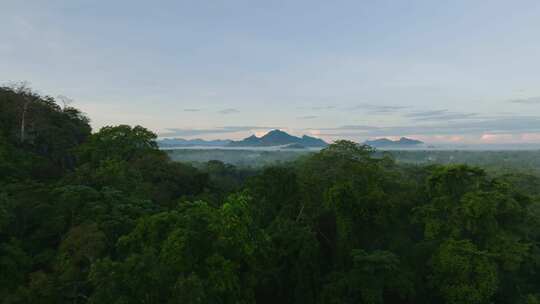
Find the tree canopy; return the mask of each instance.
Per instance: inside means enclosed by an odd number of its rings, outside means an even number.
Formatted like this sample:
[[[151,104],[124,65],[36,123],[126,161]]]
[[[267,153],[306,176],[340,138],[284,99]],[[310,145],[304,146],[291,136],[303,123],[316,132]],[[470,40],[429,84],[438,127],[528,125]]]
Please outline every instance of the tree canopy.
[[[198,168],[186,163],[171,161],[166,153],[157,148],[155,134],[141,126],[107,126],[92,134],[88,118],[75,108],[59,106],[54,98],[41,96],[24,88],[0,88],[0,303],[399,303],[539,303],[540,296],[540,177],[530,173],[489,174],[482,168],[463,165],[410,166],[397,163],[391,155],[378,155],[371,148],[348,141],[338,141],[316,153],[293,162],[248,171],[214,160]]]

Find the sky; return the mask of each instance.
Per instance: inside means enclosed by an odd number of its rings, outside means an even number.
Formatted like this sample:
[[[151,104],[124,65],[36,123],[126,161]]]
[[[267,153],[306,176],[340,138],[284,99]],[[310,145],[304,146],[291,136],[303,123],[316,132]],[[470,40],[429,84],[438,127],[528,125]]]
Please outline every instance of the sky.
[[[163,137],[236,139],[278,128],[296,135],[309,134],[331,141],[340,138],[361,141],[374,138],[408,136],[435,143],[540,143],[540,1],[475,0],[425,1],[218,0],[176,1],[34,0],[0,0],[0,84],[26,80],[39,93],[50,96],[65,95],[90,117],[94,131],[106,125],[128,124],[145,126]]]

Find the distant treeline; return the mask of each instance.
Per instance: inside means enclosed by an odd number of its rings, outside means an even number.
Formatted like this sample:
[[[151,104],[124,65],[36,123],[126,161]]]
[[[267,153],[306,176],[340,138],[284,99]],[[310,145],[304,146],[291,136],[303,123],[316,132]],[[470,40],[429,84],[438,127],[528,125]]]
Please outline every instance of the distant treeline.
[[[185,163],[172,161],[155,143],[156,135],[143,127],[122,125],[105,127],[92,135],[88,119],[70,105],[59,106],[53,98],[41,96],[24,87],[0,89],[0,303],[350,303],[540,303],[540,177],[534,173],[511,172],[490,176],[481,168],[462,165],[411,165],[397,163],[390,154],[375,155],[371,148],[346,141],[338,141],[320,151],[293,161],[257,169],[243,169],[218,161],[207,162],[197,168]]]
[[[518,172],[536,174],[540,174],[540,150],[498,150],[493,151],[461,150],[391,150],[387,151],[377,150],[371,155],[375,158],[380,158],[385,156],[393,158],[397,163],[423,165],[446,164],[465,164],[482,167],[491,174],[499,175],[505,173]],[[216,148],[182,148],[165,150],[171,159],[182,162],[187,162],[199,167],[211,160],[217,160],[243,168],[259,168],[287,163],[314,154],[313,150],[293,150],[289,149],[263,150],[232,150]]]
[[[481,167],[491,173],[499,174],[502,173],[508,173],[517,171],[529,173],[540,174],[540,150],[515,150],[483,151],[466,150],[416,151],[411,150],[409,151],[402,150],[400,151],[392,151],[392,156],[399,162],[419,164],[467,164]]]

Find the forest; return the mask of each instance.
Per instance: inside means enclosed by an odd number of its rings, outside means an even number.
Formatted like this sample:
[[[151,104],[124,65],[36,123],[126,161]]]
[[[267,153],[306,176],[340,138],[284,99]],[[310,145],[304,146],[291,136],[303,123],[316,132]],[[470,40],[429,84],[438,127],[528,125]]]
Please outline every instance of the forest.
[[[389,155],[398,163],[428,166],[440,164],[448,165],[455,164],[464,164],[481,167],[489,173],[497,175],[504,173],[529,173],[535,175],[540,175],[540,149],[531,148],[526,150],[460,150],[456,149],[436,150],[423,149],[413,150],[377,150],[372,153],[372,158],[379,158]],[[172,160],[188,163],[200,168],[204,167],[208,161],[217,160],[234,165],[239,168],[258,168],[295,161],[300,158],[304,158],[318,151],[313,149],[275,149],[271,150],[243,149],[204,148],[194,147],[183,147],[179,148],[168,148],[164,149]]]
[[[0,303],[319,303],[323,304],[352,303],[540,303],[540,175],[535,171],[490,170],[462,164],[416,164],[397,162],[391,153],[379,154],[367,146],[340,140],[317,152],[295,160],[253,169],[236,167],[219,161],[209,161],[197,167],[187,163],[173,161],[156,144],[157,135],[141,126],[116,125],[92,131],[89,118],[72,106],[24,88],[2,87],[0,91]]]

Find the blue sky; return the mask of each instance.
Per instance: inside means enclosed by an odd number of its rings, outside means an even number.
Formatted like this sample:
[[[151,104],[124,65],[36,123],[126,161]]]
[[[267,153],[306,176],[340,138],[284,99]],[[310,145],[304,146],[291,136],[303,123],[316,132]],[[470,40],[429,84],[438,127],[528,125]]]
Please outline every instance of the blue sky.
[[[530,1],[254,1],[217,0],[209,1],[88,1],[83,0],[13,1],[3,0],[0,12],[0,82],[27,80],[38,92],[55,96],[61,94],[74,98],[75,104],[90,116],[94,128],[114,124],[141,124],[164,136],[216,138],[240,138],[253,133],[262,134],[272,128],[280,128],[295,134],[312,134],[328,140],[343,138],[361,141],[368,138],[410,136],[433,142],[540,142],[540,1]]]

